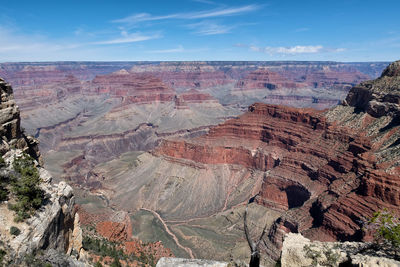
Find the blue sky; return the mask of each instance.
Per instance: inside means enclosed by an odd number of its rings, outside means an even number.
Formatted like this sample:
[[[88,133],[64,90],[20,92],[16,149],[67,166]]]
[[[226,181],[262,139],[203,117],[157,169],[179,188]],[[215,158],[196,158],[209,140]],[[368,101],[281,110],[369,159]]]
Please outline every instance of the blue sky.
[[[50,1],[0,0],[1,11],[0,20],[0,62],[13,61],[102,60],[106,61],[117,60],[131,61],[142,60],[321,60],[348,61],[391,61],[400,59],[400,0],[319,0],[299,1],[277,0],[263,1],[241,0],[219,1],[210,0],[162,1],[147,0],[137,1],[94,1],[54,0]]]

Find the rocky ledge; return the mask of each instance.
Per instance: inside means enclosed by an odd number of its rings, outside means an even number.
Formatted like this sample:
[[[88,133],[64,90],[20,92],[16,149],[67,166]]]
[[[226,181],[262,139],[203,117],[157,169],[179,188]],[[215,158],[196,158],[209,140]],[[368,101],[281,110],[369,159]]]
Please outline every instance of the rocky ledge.
[[[364,82],[352,88],[349,93],[345,101],[348,105],[353,106],[369,114],[374,117],[389,116],[395,117],[397,121],[400,119],[400,61],[396,61],[386,68],[378,79]]]
[[[85,253],[82,247],[82,231],[80,227],[79,217],[74,210],[75,199],[71,187],[62,181],[56,185],[51,184],[52,178],[46,170],[40,167],[40,153],[38,149],[38,141],[32,137],[26,136],[20,126],[20,117],[19,110],[14,101],[12,87],[0,79],[1,102],[0,115],[0,127],[1,139],[0,150],[2,157],[2,162],[1,172],[3,192],[7,192],[8,185],[3,183],[10,178],[3,179],[5,177],[12,177],[15,170],[14,161],[26,154],[33,158],[34,168],[38,171],[40,182],[39,186],[43,193],[42,205],[28,219],[15,221],[16,213],[7,207],[16,199],[12,193],[7,201],[0,202],[0,249],[4,255],[0,264],[4,263],[8,266],[20,266],[29,265],[25,259],[37,256],[39,252],[48,264],[66,264],[70,266],[85,266],[84,262],[77,260],[85,258]]]
[[[281,266],[352,266],[373,267],[378,266],[395,267],[400,266],[400,262],[387,258],[378,252],[372,253],[367,249],[370,244],[361,242],[321,242],[315,241],[313,242],[299,234],[290,233],[285,236],[282,250],[281,259]]]

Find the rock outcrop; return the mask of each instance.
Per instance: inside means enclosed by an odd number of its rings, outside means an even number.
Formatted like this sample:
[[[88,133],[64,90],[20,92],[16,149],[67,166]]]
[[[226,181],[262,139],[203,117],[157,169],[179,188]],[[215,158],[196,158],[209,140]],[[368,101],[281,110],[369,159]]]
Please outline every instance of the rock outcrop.
[[[15,102],[12,89],[10,85],[0,78],[0,83],[1,103],[0,110],[0,133],[2,138],[0,146],[0,150],[1,154],[4,154],[12,148],[22,149],[36,159],[40,161],[40,153],[38,147],[38,141],[31,137],[24,135],[21,130],[20,123],[20,113],[18,107]]]
[[[378,266],[395,267],[400,266],[400,262],[386,257],[384,253],[377,251],[367,250],[370,244],[361,242],[321,242],[315,241],[313,242],[299,234],[288,233],[285,237],[282,250],[281,259],[281,266],[299,266],[297,267],[314,266],[318,265],[321,266],[352,266],[373,267]]]
[[[6,252],[5,261],[10,265],[25,265],[24,258],[44,250],[48,251],[52,250],[53,260],[57,253],[63,258],[62,254],[66,253],[74,257],[66,261],[77,266],[84,266],[84,263],[75,260],[80,257],[83,259],[85,254],[82,248],[82,237],[79,222],[79,217],[75,215],[74,205],[75,201],[74,195],[71,187],[62,181],[57,186],[51,183],[52,179],[51,175],[37,163],[41,161],[37,140],[24,134],[20,127],[20,120],[19,111],[13,99],[13,94],[11,86],[0,79],[1,101],[0,117],[1,119],[1,154],[6,166],[2,171],[2,175],[8,176],[13,170],[13,163],[15,159],[21,157],[23,153],[28,154],[35,159],[35,163],[39,173],[41,181],[40,187],[43,191],[46,199],[40,209],[35,211],[34,215],[30,218],[23,222],[16,222],[13,220],[15,216],[14,211],[8,210],[6,202],[0,203],[0,225],[1,247]],[[13,235],[10,231],[11,226],[19,229],[18,235]]]
[[[397,61],[388,66],[383,72],[381,77],[375,80],[364,82],[359,85],[352,88],[349,93],[345,101],[347,104],[365,112],[374,117],[391,116],[397,124],[400,119],[400,110],[399,106],[400,102],[400,61]]]

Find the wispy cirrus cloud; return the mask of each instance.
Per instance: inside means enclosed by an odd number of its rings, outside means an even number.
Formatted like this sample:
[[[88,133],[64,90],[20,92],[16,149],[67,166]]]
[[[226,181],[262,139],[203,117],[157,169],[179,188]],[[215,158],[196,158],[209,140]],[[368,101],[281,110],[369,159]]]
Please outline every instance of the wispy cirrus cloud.
[[[104,59],[116,49],[110,49],[113,45],[134,43],[163,37],[158,33],[141,33],[139,32],[131,33],[123,31],[115,32],[115,31],[92,35],[88,35],[87,32],[71,32],[71,36],[63,38],[51,38],[45,35],[33,34],[22,32],[16,28],[0,26],[0,35],[3,40],[7,40],[7,42],[0,42],[0,62],[9,61],[21,61],[21,59],[25,61],[50,60],[88,60],[99,59],[99,55]]]
[[[169,53],[175,53],[184,52],[185,50],[182,45],[180,45],[176,48],[168,49],[154,50],[145,51],[148,53],[154,53],[158,54]]]
[[[206,48],[190,49],[186,49],[181,45],[177,46],[179,47],[169,49],[153,50],[149,50],[145,52],[148,53],[161,54],[174,53],[184,53],[199,52],[209,50]]]
[[[268,46],[262,47],[260,47],[252,45],[241,44],[237,44],[234,46],[239,47],[246,47],[250,49],[252,51],[265,53],[272,54],[285,54],[289,55],[302,54],[313,54],[331,52],[341,52],[346,50],[343,48],[328,48],[321,45],[310,45],[304,46],[300,45],[284,47],[283,46],[275,47]]]
[[[195,34],[200,35],[210,35],[225,34],[230,32],[236,26],[228,26],[219,24],[215,22],[209,21],[201,21],[203,22],[195,23],[187,25],[187,28],[192,29],[193,29]]]
[[[319,45],[313,46],[304,46],[296,45],[298,46],[286,47],[272,47],[266,46],[268,47],[263,47],[249,46],[252,51],[269,53],[272,54],[293,54],[314,53],[318,53],[322,51],[323,50],[323,46]]]
[[[203,3],[201,4],[215,5],[219,5],[219,4],[213,1],[207,0],[191,0],[194,2]]]
[[[200,19],[216,17],[231,16],[238,15],[249,12],[256,11],[262,7],[259,5],[253,4],[249,5],[234,7],[223,7],[214,9],[195,12],[178,13],[156,16],[152,15],[148,13],[140,13],[129,16],[119,19],[114,20],[111,22],[115,23],[130,24],[135,24],[140,22],[151,21],[155,21],[173,19]]]
[[[81,45],[78,43],[66,43],[62,41],[54,41],[50,40],[44,36],[38,35],[32,35],[22,34],[15,31],[15,30],[0,26],[0,35],[3,40],[7,40],[7,42],[0,42],[0,53],[17,51],[19,52],[32,53],[38,51],[44,50],[49,51],[58,51],[68,49],[73,49],[78,47]]]
[[[100,45],[105,45],[122,44],[131,43],[161,38],[162,36],[163,35],[159,34],[146,35],[138,32],[134,33],[129,33],[125,31],[121,31],[121,37],[100,41],[94,42],[91,44]]]

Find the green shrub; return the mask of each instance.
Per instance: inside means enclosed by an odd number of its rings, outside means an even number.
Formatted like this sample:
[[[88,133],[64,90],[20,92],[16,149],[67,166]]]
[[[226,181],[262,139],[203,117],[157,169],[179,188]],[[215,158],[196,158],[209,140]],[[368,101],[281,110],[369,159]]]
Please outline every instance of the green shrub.
[[[8,199],[8,196],[9,192],[6,187],[7,187],[8,178],[6,175],[5,177],[3,173],[0,173],[0,202]],[[3,158],[0,155],[0,169],[4,168],[7,166]]]
[[[24,256],[24,261],[27,266],[32,267],[52,267],[52,264],[49,263],[37,258],[35,254],[29,254]]]
[[[0,156],[0,168],[3,168],[7,167],[7,164],[4,159]]]
[[[117,256],[121,258],[127,257],[125,256],[122,250],[118,249],[117,248],[116,244],[105,239],[102,240],[86,236],[83,238],[82,245],[85,250],[86,250],[94,252],[94,253],[103,257],[108,256],[113,257]]]
[[[0,202],[4,201],[8,199],[8,195],[9,193],[7,189],[4,185],[0,184]]]
[[[116,254],[115,256],[114,254],[113,261],[110,266],[111,267],[120,267],[122,266],[119,260],[119,258]]]
[[[2,249],[0,249],[0,266],[3,266],[1,265],[3,262],[5,254],[6,256],[6,251],[5,251]]]
[[[332,247],[332,248],[325,245],[323,245],[321,249],[319,247],[312,244],[308,245],[305,245],[303,248],[306,257],[312,260],[311,266],[338,266],[338,262],[340,258],[340,253],[334,250],[337,247]]]
[[[17,236],[21,233],[20,229],[14,226],[11,226],[10,230],[10,234],[15,235],[13,236]]]
[[[44,200],[44,192],[39,186],[41,181],[40,176],[38,170],[35,165],[33,158],[28,155],[24,153],[20,158],[14,158],[13,168],[15,173],[13,178],[11,180],[12,187],[11,188],[12,193],[16,195],[17,201],[15,204],[10,205],[11,210],[15,211],[17,215],[14,220],[18,222],[18,221],[22,221],[30,217],[34,212],[36,210],[41,207]]]
[[[385,210],[374,213],[374,214],[369,223],[375,230],[376,228],[375,241],[379,246],[388,246],[396,252],[400,250],[400,219],[393,215],[392,213],[385,209]]]

